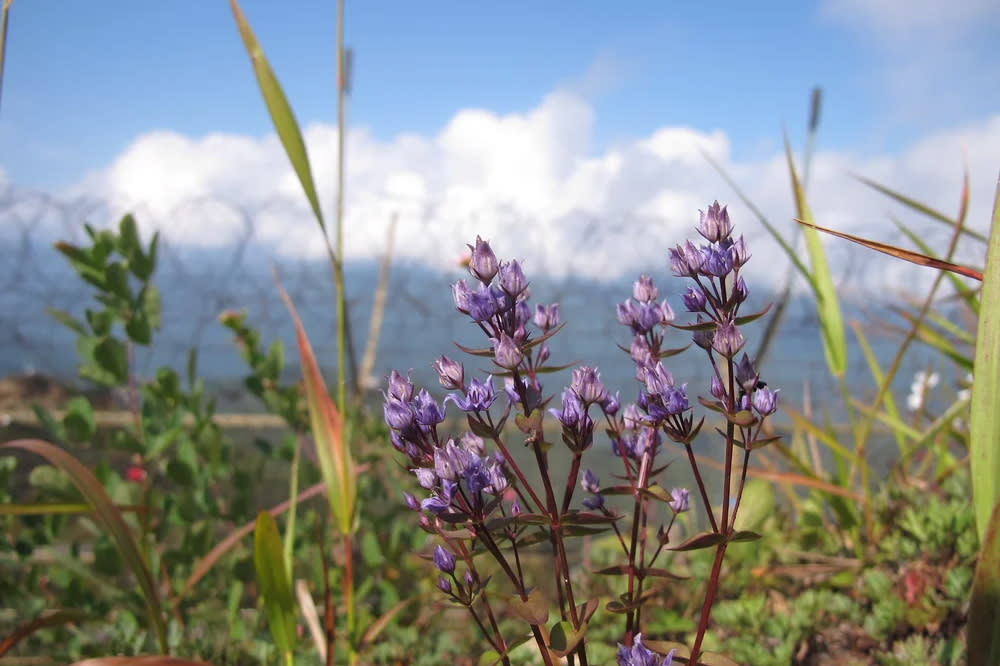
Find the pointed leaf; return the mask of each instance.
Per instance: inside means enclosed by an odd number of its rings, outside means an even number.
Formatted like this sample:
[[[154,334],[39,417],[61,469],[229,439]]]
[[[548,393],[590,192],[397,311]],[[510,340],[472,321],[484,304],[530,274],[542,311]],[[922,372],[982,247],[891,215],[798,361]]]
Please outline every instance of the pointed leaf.
[[[253,32],[237,1],[230,0],[231,9],[256,76],[261,93],[269,112],[272,122],[318,222],[325,234],[326,228],[314,182],[307,152],[300,129],[290,105]]]
[[[354,464],[350,449],[345,439],[343,419],[328,393],[303,325],[289,296],[279,284],[278,290],[288,309],[295,325],[297,342],[305,386],[312,433],[323,478],[327,488],[329,502],[337,527],[342,535],[353,532],[357,492],[355,482]]]
[[[1000,182],[998,182],[994,206],[982,292],[975,358],[975,370],[971,396],[970,435],[970,464],[972,475],[972,492],[980,543],[985,542],[987,524],[1000,492],[1000,411],[997,398],[1000,394]]]
[[[268,625],[273,639],[279,651],[287,654],[294,651],[296,639],[296,619],[294,598],[285,565],[281,538],[275,521],[272,515],[266,511],[261,511],[258,516],[254,533],[254,564],[262,601],[268,620]]]
[[[540,590],[536,589],[529,592],[528,599],[523,600],[517,595],[512,595],[507,599],[510,611],[529,624],[537,625],[541,625],[547,622],[549,611],[549,602]]]
[[[678,546],[670,548],[668,550],[677,551],[686,551],[710,548],[718,545],[726,540],[725,535],[713,532],[702,532],[688,539]]]

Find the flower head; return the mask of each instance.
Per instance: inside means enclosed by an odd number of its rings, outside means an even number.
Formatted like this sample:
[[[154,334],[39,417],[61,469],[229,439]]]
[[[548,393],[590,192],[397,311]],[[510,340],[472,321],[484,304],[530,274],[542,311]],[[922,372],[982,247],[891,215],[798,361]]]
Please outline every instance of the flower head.
[[[699,233],[707,240],[711,243],[716,243],[730,236],[732,232],[732,225],[726,207],[721,207],[716,200],[709,208],[707,212],[699,211],[700,215],[700,223],[698,227]]]
[[[674,649],[664,657],[653,652],[642,643],[641,633],[636,634],[632,647],[628,647],[618,643],[617,662],[618,666],[671,666],[674,653]]]
[[[472,252],[469,264],[470,273],[485,285],[490,283],[498,271],[498,261],[488,242],[482,240],[478,235],[474,246],[470,245],[468,246]]]

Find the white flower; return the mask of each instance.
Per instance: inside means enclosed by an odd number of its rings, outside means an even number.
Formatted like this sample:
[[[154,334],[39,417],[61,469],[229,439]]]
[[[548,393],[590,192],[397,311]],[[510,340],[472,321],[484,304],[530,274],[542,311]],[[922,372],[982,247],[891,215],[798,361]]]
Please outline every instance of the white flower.
[[[922,408],[924,404],[928,390],[935,387],[939,382],[939,375],[935,371],[929,374],[924,371],[919,371],[915,374],[913,383],[911,385],[911,391],[907,398],[907,406],[910,411],[916,411]]]

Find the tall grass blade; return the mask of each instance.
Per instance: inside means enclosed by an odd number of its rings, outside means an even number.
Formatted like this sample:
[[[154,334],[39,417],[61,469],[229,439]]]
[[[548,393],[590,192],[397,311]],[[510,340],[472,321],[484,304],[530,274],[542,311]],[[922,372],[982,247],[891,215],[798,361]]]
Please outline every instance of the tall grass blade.
[[[977,528],[981,543],[985,543],[987,524],[1000,492],[1000,409],[998,403],[1000,392],[1000,181],[998,183],[993,212],[981,301],[971,399],[970,434],[970,449],[973,503],[975,508]]]
[[[288,308],[294,322],[308,405],[313,438],[332,513],[340,534],[350,534],[353,530],[356,499],[356,493],[354,465],[350,450],[345,440],[344,421],[327,392],[321,373],[302,323],[290,298],[279,284],[279,293]]]
[[[44,457],[49,463],[65,472],[82,496],[94,509],[94,518],[114,541],[119,552],[138,582],[144,598],[150,622],[156,633],[160,649],[164,653],[168,652],[166,626],[161,610],[161,604],[156,585],[144,560],[121,513],[115,506],[102,485],[86,467],[62,448],[41,440],[23,439],[1,444],[0,448],[19,449]]]
[[[831,372],[835,377],[842,378],[846,370],[847,358],[846,336],[832,276],[829,269],[819,234],[813,229],[806,228],[804,235],[812,269],[812,282],[817,304],[817,309],[826,359]],[[786,154],[796,205],[800,218],[812,225],[813,219],[803,189],[797,175],[790,147],[786,138],[785,144]]]
[[[230,7],[255,73],[259,87],[276,131],[318,222],[325,235],[326,228],[310,166],[308,155],[300,129],[290,105],[265,55],[237,1],[230,0]]]
[[[296,620],[294,600],[288,574],[285,565],[280,534],[273,516],[265,510],[258,514],[254,535],[254,563],[262,601],[268,620],[268,625],[276,646],[283,655],[285,663],[290,663],[296,640]]]
[[[1000,501],[992,509],[992,517],[987,525],[981,547],[979,558],[973,578],[968,623],[967,649],[969,666],[994,666],[1000,662]]]
[[[862,238],[816,225],[810,220],[796,219],[795,221],[815,231],[819,231],[848,240],[874,250],[915,264],[952,272],[979,280],[983,280],[983,274],[975,269],[945,261],[894,246]]]
[[[50,612],[46,612],[42,615],[19,626],[10,634],[0,641],[0,659],[23,639],[42,629],[72,623],[81,623],[94,617],[89,614],[78,611],[61,609]]]

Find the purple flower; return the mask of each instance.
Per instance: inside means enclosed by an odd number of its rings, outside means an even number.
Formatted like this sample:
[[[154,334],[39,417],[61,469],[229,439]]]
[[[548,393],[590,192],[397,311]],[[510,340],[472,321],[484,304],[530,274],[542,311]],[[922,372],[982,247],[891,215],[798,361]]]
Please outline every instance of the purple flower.
[[[450,399],[462,411],[467,413],[472,412],[480,412],[488,410],[496,398],[492,384],[492,375],[484,382],[474,377],[470,382],[467,391],[464,397],[460,397],[450,393],[445,399],[445,403]]]
[[[550,357],[550,348],[546,343],[542,343],[539,348],[537,359],[537,364],[540,365],[544,364]]]
[[[454,574],[456,563],[455,555],[441,545],[437,545],[434,550],[433,555],[433,561],[436,568],[441,572],[445,574]]]
[[[607,394],[601,403],[601,407],[608,416],[614,416],[620,408],[620,403],[619,394],[617,391],[615,395]]]
[[[457,483],[447,480],[442,480],[440,488],[431,497],[424,499],[421,503],[421,509],[429,511],[435,514],[444,513],[450,506]]]
[[[466,300],[466,309],[462,310],[471,317],[474,321],[479,322],[486,321],[492,318],[500,309],[498,301],[497,295],[486,286],[482,285],[474,291],[469,291]]]
[[[651,278],[641,274],[639,278],[633,285],[633,298],[640,303],[648,302],[652,302],[656,300],[658,295],[658,291],[654,285]]]
[[[666,369],[662,362],[658,361],[652,367],[648,367],[645,379],[645,385],[647,393],[659,396],[664,395],[669,388],[673,387],[674,381],[672,374]]]
[[[710,391],[711,395],[717,399],[722,400],[726,393],[726,392],[722,384],[717,375],[713,375],[711,380]]]
[[[429,426],[434,426],[443,421],[445,417],[445,410],[437,404],[426,389],[422,389],[415,398],[412,403],[416,422],[420,425]]]
[[[706,299],[704,294],[701,290],[689,287],[681,297],[683,303],[689,312],[703,312],[705,308]]]
[[[471,432],[465,432],[460,438],[460,444],[465,450],[474,455],[481,457],[485,452],[485,445],[483,439]]]
[[[398,371],[392,370],[387,381],[387,389],[385,393],[386,396],[403,403],[407,403],[412,399],[414,388],[408,377],[404,379]]]
[[[513,405],[520,401],[520,396],[514,379],[511,375],[504,378],[504,390],[509,403]]]
[[[618,666],[671,666],[675,651],[671,650],[664,658],[644,646],[641,637],[641,633],[635,635],[635,639],[631,648],[618,643],[617,662]]]
[[[549,412],[565,427],[571,429],[576,429],[582,424],[586,416],[586,409],[576,392],[571,389],[565,389],[562,395],[562,410],[550,409]]]
[[[412,510],[417,511],[420,509],[420,505],[418,501],[415,496],[405,491],[403,493],[405,505]]]
[[[498,271],[498,264],[497,259],[489,244],[477,236],[475,246],[469,245],[472,254],[469,263],[469,269],[472,275],[482,282],[485,285],[490,283]]]
[[[593,511],[597,511],[604,507],[605,503],[605,499],[603,495],[599,494],[595,494],[583,500],[582,505],[587,509]]]
[[[763,387],[756,390],[753,394],[753,403],[754,407],[763,417],[774,413],[777,409],[777,396],[778,390],[772,391],[768,387]]]
[[[742,276],[738,278],[734,291],[734,298],[737,303],[743,303],[749,297],[749,290],[743,277]]]
[[[538,304],[536,307],[534,318],[535,325],[545,333],[559,325],[559,308],[558,304],[553,304],[545,306]]]
[[[388,395],[383,407],[385,423],[391,428],[399,431],[407,429],[415,423],[415,416],[413,411],[409,405],[391,397]]]
[[[619,321],[622,325],[631,327],[635,326],[638,318],[639,310],[637,306],[633,303],[631,299],[627,299],[625,302],[617,305],[617,316]]]
[[[675,248],[669,250],[671,267],[673,274],[679,277],[693,277],[698,275],[704,262],[704,258],[703,253],[688,240],[684,246],[679,245]]]
[[[739,268],[746,264],[750,256],[749,252],[742,235],[740,235],[729,249],[732,256],[733,263],[736,268]]]
[[[452,360],[443,355],[432,364],[438,375],[441,386],[446,389],[451,390],[462,390],[464,387],[464,368],[462,364]]]
[[[499,269],[499,280],[501,289],[512,297],[516,297],[524,291],[527,285],[525,276],[519,264],[515,259],[511,261],[501,263]]]
[[[600,375],[596,368],[592,368],[585,366],[580,366],[572,372],[571,388],[585,405],[602,402],[607,397],[607,392],[600,379]]]
[[[727,358],[732,358],[743,346],[745,341],[742,334],[734,323],[730,322],[726,322],[719,325],[716,329],[713,341],[712,346],[719,354]]]
[[[515,341],[508,335],[504,332],[501,332],[499,338],[493,338],[494,350],[494,360],[497,365],[503,368],[510,370],[516,369],[520,365],[524,358],[523,353]]]
[[[680,513],[689,510],[689,499],[690,491],[686,488],[675,488],[671,490],[671,500],[669,503],[670,508],[676,513]]]
[[[438,478],[434,470],[430,468],[421,467],[412,470],[415,475],[420,486],[427,489],[433,489],[437,484]]]
[[[581,486],[583,490],[589,493],[595,494],[600,492],[599,478],[592,470],[588,468],[585,471],[581,481]]]
[[[733,269],[733,264],[732,257],[728,251],[718,244],[712,244],[702,249],[704,260],[701,271],[705,276],[723,277],[729,274]]]
[[[700,215],[700,223],[698,227],[699,233],[707,240],[711,243],[716,243],[730,236],[732,231],[732,225],[726,207],[721,207],[717,201],[709,208],[707,212],[699,211]]]
[[[741,387],[744,393],[750,393],[756,388],[759,377],[757,370],[754,364],[745,352],[735,366],[735,377],[737,382]]]
[[[677,415],[689,409],[689,405],[685,389],[687,384],[684,384],[680,387],[671,387],[665,391],[662,397],[662,401],[665,409],[668,415]]]
[[[441,575],[438,580],[438,588],[442,591],[447,594],[452,594],[452,588],[451,581]]]

